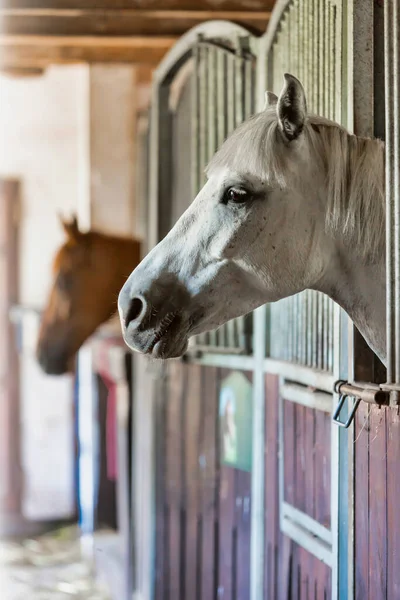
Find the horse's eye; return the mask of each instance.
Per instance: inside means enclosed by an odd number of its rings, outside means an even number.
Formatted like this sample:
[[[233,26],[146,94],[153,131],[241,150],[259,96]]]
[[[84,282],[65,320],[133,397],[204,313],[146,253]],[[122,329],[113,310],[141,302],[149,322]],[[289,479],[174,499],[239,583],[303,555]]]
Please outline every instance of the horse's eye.
[[[251,194],[246,190],[242,188],[235,188],[231,187],[225,192],[223,201],[226,203],[230,202],[236,204],[243,203],[247,201],[251,198]]]

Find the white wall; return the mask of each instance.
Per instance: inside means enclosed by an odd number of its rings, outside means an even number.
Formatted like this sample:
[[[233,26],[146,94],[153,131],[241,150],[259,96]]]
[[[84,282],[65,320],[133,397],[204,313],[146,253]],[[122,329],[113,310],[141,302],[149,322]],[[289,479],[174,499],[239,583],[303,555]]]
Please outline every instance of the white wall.
[[[87,163],[82,159],[86,151],[87,127],[85,122],[88,70],[84,66],[52,67],[40,78],[12,79],[0,75],[0,177],[14,176],[22,182],[20,221],[20,303],[40,308],[44,307],[51,279],[51,264],[55,251],[63,241],[63,234],[57,218],[57,210],[67,215],[76,210],[85,192]],[[45,519],[68,516],[72,512],[74,499],[73,476],[73,398],[71,377],[49,377],[42,374],[33,355],[36,331],[34,327],[25,331],[24,350],[20,363],[22,464],[24,472],[23,510],[26,518]]]
[[[84,66],[50,67],[43,77],[16,79],[0,76],[0,176],[12,175],[22,180],[22,186],[20,290],[20,302],[40,306],[44,304],[51,277],[50,268],[51,260],[55,250],[63,242],[63,235],[56,216],[58,210],[67,215],[77,210],[84,174],[84,166],[81,161],[82,147],[85,142],[82,116],[85,106],[84,96],[87,83],[87,70]]]

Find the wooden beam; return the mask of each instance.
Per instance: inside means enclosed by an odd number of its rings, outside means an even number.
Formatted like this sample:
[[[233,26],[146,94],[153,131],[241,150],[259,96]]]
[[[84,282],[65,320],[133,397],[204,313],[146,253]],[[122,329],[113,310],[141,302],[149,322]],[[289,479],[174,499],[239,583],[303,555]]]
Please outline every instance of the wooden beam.
[[[27,67],[28,68],[1,68],[1,74],[8,76],[12,78],[29,78],[40,77],[45,73],[45,69],[40,67],[36,68],[35,67],[31,68]]]
[[[116,38],[103,36],[99,37],[81,36],[8,36],[2,35],[0,39],[0,68],[5,69],[36,68],[45,68],[51,64],[66,64],[84,62],[91,63],[96,62],[113,63],[132,63],[157,65],[164,55],[177,42],[175,37],[120,37]]]
[[[221,5],[225,11],[233,11],[252,10],[257,11],[272,10],[276,0],[166,0],[2,0],[2,7],[10,9],[25,8],[50,8],[55,10],[64,9],[71,9],[86,10],[95,9],[106,10],[135,9],[174,10],[215,11],[221,10]]]
[[[263,34],[266,28],[271,14],[268,10],[257,11],[233,10],[160,10],[125,9],[89,10],[73,9],[31,8],[6,9],[2,8],[0,12],[0,30],[4,33],[9,35],[102,36],[181,36],[192,27],[209,20],[228,20],[248,28],[253,32]]]

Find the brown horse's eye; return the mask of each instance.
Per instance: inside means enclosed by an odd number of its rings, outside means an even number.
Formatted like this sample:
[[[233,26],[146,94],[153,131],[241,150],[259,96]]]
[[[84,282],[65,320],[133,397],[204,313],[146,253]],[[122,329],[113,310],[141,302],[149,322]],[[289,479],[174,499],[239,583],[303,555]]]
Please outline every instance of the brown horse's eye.
[[[56,282],[57,288],[62,292],[66,292],[69,290],[71,281],[69,274],[61,272],[60,272],[57,277]]]
[[[245,203],[251,199],[251,194],[246,190],[242,188],[234,188],[232,187],[227,190],[224,195],[223,201],[225,204],[229,203],[238,204]]]

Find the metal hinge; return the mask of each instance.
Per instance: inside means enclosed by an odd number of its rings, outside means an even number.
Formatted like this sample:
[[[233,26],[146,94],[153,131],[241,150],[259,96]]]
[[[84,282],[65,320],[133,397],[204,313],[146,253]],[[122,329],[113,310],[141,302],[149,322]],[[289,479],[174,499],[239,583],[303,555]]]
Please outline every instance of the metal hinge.
[[[350,426],[354,418],[356,412],[361,401],[363,401],[380,406],[391,406],[398,407],[400,403],[400,387],[392,384],[377,384],[360,382],[350,383],[346,381],[340,380],[334,384],[334,391],[340,395],[338,404],[333,415],[333,422],[339,426],[346,428]],[[354,402],[345,421],[340,421],[340,416],[343,408],[348,398],[353,398]]]

